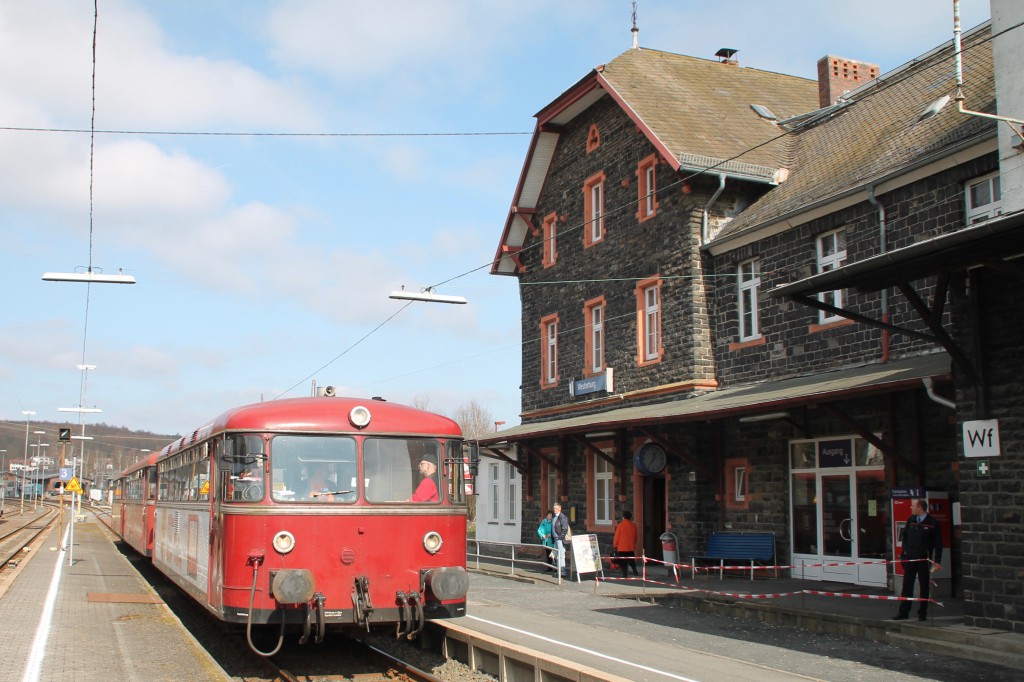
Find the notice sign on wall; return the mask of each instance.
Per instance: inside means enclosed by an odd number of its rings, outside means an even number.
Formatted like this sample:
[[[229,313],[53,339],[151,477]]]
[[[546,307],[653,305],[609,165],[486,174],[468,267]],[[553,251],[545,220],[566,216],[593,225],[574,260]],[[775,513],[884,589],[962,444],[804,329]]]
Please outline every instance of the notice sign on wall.
[[[1000,456],[1000,448],[999,427],[998,420],[976,420],[963,422],[962,433],[963,437],[964,457],[971,458]]]

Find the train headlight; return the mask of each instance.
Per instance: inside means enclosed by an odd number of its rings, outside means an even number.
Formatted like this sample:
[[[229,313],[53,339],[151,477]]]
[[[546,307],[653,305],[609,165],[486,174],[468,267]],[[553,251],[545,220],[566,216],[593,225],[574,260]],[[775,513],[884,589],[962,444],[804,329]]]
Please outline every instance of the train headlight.
[[[292,551],[295,546],[295,538],[289,531],[280,531],[273,537],[273,546],[276,551],[281,554],[286,554]]]
[[[436,554],[441,548],[443,544],[443,540],[440,534],[435,531],[430,531],[423,537],[423,547],[431,554]]]
[[[371,419],[371,413],[365,406],[357,405],[350,410],[349,417],[351,424],[357,428],[363,428],[368,425]]]

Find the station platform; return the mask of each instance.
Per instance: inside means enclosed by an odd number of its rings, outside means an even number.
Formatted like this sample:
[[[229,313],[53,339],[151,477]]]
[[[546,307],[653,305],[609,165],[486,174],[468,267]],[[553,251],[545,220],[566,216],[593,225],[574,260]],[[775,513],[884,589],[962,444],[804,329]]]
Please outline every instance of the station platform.
[[[71,679],[82,682],[173,680],[230,680],[117,549],[112,533],[89,513],[83,522],[74,524],[74,544],[69,544],[69,518],[65,517],[64,538],[56,527],[40,537],[15,568],[0,584],[0,620],[5,635],[0,639],[0,658],[3,668],[0,679],[55,682]]]
[[[517,666],[551,664],[550,671],[587,671],[565,678],[584,680],[795,680],[945,680],[965,682],[1015,677],[1024,666],[1024,635],[963,626],[963,600],[943,599],[930,607],[928,621],[893,621],[899,603],[883,591],[846,584],[778,578],[706,577],[676,582],[663,568],[652,571],[646,580],[603,580],[595,574],[559,583],[555,575],[542,569],[511,572],[508,566],[470,563],[471,583],[468,616],[438,625],[449,630],[449,654],[496,676],[504,659],[516,661]]]

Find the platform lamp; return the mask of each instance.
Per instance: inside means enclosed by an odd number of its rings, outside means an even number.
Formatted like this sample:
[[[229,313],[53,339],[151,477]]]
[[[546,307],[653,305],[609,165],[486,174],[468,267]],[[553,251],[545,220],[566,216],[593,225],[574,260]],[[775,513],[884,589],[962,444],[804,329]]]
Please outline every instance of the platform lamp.
[[[26,416],[25,444],[22,468],[22,482],[20,492],[21,503],[19,513],[24,514],[24,482],[25,472],[27,467],[29,444],[28,442],[31,416],[35,415],[36,411],[23,410],[21,413]]]
[[[102,413],[102,409],[98,408],[88,408],[81,406],[58,408],[58,412],[72,412],[79,413],[80,424],[81,422],[81,415],[87,413],[91,414]],[[75,518],[72,514],[72,521],[70,525],[70,537],[68,549],[68,565],[73,566],[73,556],[74,538]],[[88,365],[80,365],[79,368],[87,371],[96,367]],[[82,431],[83,437],[85,428],[84,423],[82,423]],[[82,452],[84,458],[84,442],[83,440]],[[82,393],[84,398],[84,383]],[[75,497],[71,501],[74,504]],[[73,493],[75,496],[79,493]]]
[[[36,448],[34,458],[37,462],[33,468],[32,485],[30,497],[33,503],[33,510],[37,509],[36,498],[36,477],[35,473],[38,469],[39,462],[41,457],[41,436],[46,434],[45,430],[34,430],[33,432],[37,437],[37,444],[30,445],[30,447]]]
[[[79,465],[79,484],[82,485],[84,481],[85,459],[84,453],[85,447],[84,441],[89,441],[94,440],[92,436],[79,435],[81,436],[71,436],[71,440],[77,440],[82,441],[81,454]],[[78,494],[78,503],[77,514],[81,515],[81,507],[82,495]]]
[[[3,486],[3,490],[2,497],[0,497],[0,516],[5,510],[5,502],[7,494],[6,463],[6,457],[7,449],[0,449],[0,480],[2,480]]]

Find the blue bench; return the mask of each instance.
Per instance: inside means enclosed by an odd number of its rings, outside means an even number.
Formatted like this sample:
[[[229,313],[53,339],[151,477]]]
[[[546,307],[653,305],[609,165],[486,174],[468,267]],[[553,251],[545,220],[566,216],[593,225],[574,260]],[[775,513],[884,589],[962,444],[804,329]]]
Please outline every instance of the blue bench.
[[[710,534],[704,554],[692,557],[691,577],[694,577],[698,562],[717,562],[721,580],[723,576],[725,567],[739,561],[750,565],[751,580],[753,580],[755,563],[767,563],[774,566],[775,552],[775,537],[773,532],[733,532],[717,531]],[[778,577],[777,567],[774,575]]]

